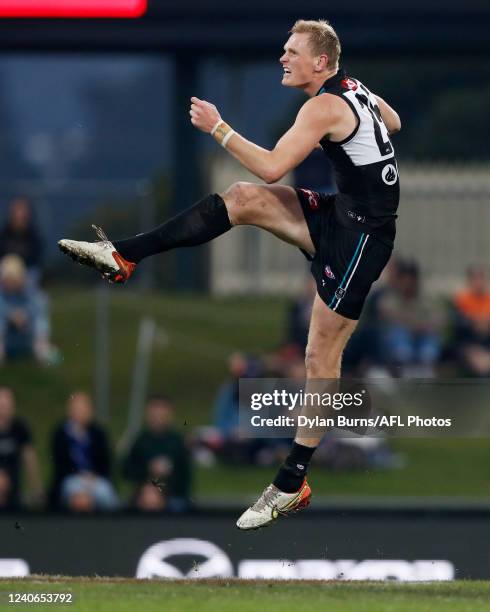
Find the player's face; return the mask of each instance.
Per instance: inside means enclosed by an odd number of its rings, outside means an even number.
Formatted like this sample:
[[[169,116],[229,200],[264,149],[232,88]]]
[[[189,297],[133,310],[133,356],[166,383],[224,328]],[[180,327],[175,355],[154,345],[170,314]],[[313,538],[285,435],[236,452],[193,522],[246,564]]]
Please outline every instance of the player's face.
[[[309,34],[305,33],[294,33],[288,40],[284,46],[284,52],[279,61],[283,67],[283,71],[282,84],[290,87],[297,87],[301,88],[310,83],[315,73],[315,62],[316,58],[313,56],[309,46]]]

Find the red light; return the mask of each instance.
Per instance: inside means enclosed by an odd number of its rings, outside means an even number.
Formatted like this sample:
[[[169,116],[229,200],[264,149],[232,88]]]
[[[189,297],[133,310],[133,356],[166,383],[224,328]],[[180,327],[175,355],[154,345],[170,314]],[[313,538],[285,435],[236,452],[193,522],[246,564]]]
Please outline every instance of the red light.
[[[0,17],[19,18],[35,18],[39,17],[48,18],[136,18],[145,14],[147,10],[147,0],[0,0]]]

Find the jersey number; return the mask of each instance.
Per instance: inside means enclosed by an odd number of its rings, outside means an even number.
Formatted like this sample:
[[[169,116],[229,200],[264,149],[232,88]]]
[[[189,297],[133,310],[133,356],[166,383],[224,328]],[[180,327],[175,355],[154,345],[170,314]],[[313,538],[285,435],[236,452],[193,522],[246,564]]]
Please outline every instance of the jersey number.
[[[369,111],[372,117],[376,142],[381,155],[384,156],[393,153],[393,148],[389,139],[386,143],[383,139],[383,135],[381,129],[382,120],[380,111],[378,106],[371,103],[365,94],[356,93],[356,97],[362,107],[365,105]]]

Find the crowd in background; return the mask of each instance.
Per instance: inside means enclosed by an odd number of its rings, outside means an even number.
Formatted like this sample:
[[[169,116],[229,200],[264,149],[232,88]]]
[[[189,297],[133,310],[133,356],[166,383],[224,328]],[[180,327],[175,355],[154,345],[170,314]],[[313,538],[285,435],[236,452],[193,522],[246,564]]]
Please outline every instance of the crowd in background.
[[[49,486],[43,480],[30,425],[18,415],[14,390],[0,381],[0,510],[15,510],[24,506],[71,512],[109,511],[124,507],[144,512],[185,510],[190,506],[191,470],[191,454],[186,440],[173,426],[174,409],[171,400],[164,396],[154,396],[148,400],[145,410],[144,426],[124,455],[115,463],[106,429],[96,422],[92,400],[86,392],[74,392],[67,400],[65,417],[52,432],[49,448],[51,472]],[[50,332],[49,302],[43,287],[44,267],[43,244],[32,207],[27,197],[16,197],[9,203],[8,210],[0,230],[0,367],[5,362],[34,359],[41,363],[52,363],[56,358],[56,349],[51,343]],[[119,494],[115,485],[116,475],[123,484],[124,495]],[[21,484],[25,479],[27,499],[21,495]]]
[[[432,378],[437,376],[486,377],[490,376],[490,287],[485,267],[477,264],[468,268],[464,286],[454,295],[447,299],[435,298],[424,291],[419,267],[415,261],[393,256],[379,281],[369,295],[359,324],[349,342],[343,357],[343,376],[362,379],[375,378]],[[316,292],[314,279],[308,279],[301,297],[291,303],[284,345],[273,355],[247,355],[236,353],[229,358],[229,379],[223,383],[216,398],[213,425],[201,432],[196,458],[204,465],[219,459],[243,464],[274,465],[287,453],[290,441],[278,439],[247,439],[240,435],[238,382],[241,377],[279,377],[303,380],[306,374],[303,361],[313,300]],[[398,468],[403,464],[403,458],[392,451],[384,439],[349,438],[337,439],[327,435],[313,458],[331,469],[356,468]]]
[[[302,294],[290,304],[284,341],[275,353],[259,355],[231,354],[228,363],[229,375],[218,390],[211,424],[195,432],[188,440],[173,426],[174,406],[166,396],[154,396],[147,401],[143,428],[121,458],[115,462],[106,430],[95,422],[92,400],[86,392],[75,392],[67,400],[65,419],[54,429],[50,443],[51,481],[48,487],[44,485],[30,427],[17,413],[14,392],[2,382],[0,388],[0,509],[13,510],[25,504],[64,511],[87,512],[131,508],[138,511],[183,511],[191,506],[192,464],[212,465],[218,460],[234,465],[276,466],[287,455],[291,440],[243,438],[240,431],[238,382],[240,378],[280,377],[303,381],[305,376],[304,354],[313,299],[316,291],[313,279],[308,279]],[[423,378],[445,375],[483,377],[490,376],[490,289],[485,265],[471,265],[460,291],[447,299],[435,298],[425,292],[419,267],[414,260],[393,256],[382,276],[369,295],[361,320],[346,349],[343,361],[343,374],[350,377]],[[50,335],[49,302],[43,288],[44,263],[43,244],[30,203],[25,197],[16,197],[10,203],[0,234],[0,373],[2,362],[33,358],[42,364],[52,362],[56,354]],[[330,469],[361,468],[397,468],[403,460],[381,439],[336,440],[328,435],[315,455],[315,460]],[[27,482],[28,500],[21,498],[22,478]],[[123,483],[124,495],[119,492],[116,482]]]
[[[423,286],[423,279],[417,262],[394,255],[380,279],[369,295],[360,322],[347,348],[343,363],[344,373],[360,377],[381,374],[400,377],[432,377],[441,373],[446,365],[462,375],[486,377],[490,374],[490,291],[486,268],[481,264],[468,268],[465,286],[455,295],[444,301],[428,295]],[[44,273],[44,247],[31,203],[27,198],[19,196],[12,199],[0,230],[0,362],[32,357],[44,364],[56,359],[57,349],[51,344],[50,331],[49,300],[42,288]],[[285,341],[281,351],[271,363],[271,356],[245,359],[233,355],[230,360],[230,371],[233,379],[237,370],[244,376],[250,368],[261,372],[272,369],[287,377],[298,370],[307,341],[307,333],[315,287],[313,279],[309,279],[301,296],[291,304]],[[219,396],[217,412],[222,415],[232,389],[225,386]],[[221,423],[227,417],[217,416]]]
[[[11,511],[22,507],[45,508],[56,511],[77,512],[109,511],[125,508],[143,512],[166,511],[177,512],[187,510],[191,504],[192,461],[190,449],[184,437],[173,425],[174,407],[170,399],[164,396],[152,396],[147,402],[143,427],[119,461],[114,461],[108,434],[105,428],[96,422],[91,398],[87,393],[79,391],[72,394],[67,400],[65,416],[52,432],[49,445],[50,481],[47,487],[42,477],[37,453],[30,426],[17,412],[16,399],[13,390],[6,386],[0,386],[0,510]],[[115,477],[118,472],[129,494],[121,497],[115,484]],[[21,483],[25,478],[27,498],[21,496]]]
[[[49,306],[47,296],[41,287],[43,272],[43,244],[34,217],[32,207],[28,199],[18,196],[10,202],[4,225],[0,229],[0,367],[3,361],[33,358],[42,363],[48,363],[54,356],[57,350],[50,344],[50,329]]]
[[[347,346],[343,360],[343,374],[360,378],[386,376],[408,378],[429,378],[441,376],[488,377],[490,373],[490,285],[485,265],[473,265],[468,268],[465,281],[460,290],[448,298],[435,297],[424,291],[423,282],[418,264],[413,260],[394,255],[368,297],[359,323]],[[290,308],[286,347],[290,354],[303,353],[306,347],[309,319],[316,286],[308,280],[304,293]]]

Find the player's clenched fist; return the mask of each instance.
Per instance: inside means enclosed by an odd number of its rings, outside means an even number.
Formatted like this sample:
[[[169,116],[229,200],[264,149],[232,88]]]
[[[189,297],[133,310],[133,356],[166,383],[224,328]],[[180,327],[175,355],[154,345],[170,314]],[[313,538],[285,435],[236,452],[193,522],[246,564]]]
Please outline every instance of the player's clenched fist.
[[[191,118],[191,122],[195,127],[209,134],[219,121],[221,121],[221,117],[215,105],[195,97],[191,97],[191,107],[189,113]]]

